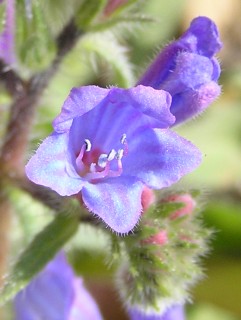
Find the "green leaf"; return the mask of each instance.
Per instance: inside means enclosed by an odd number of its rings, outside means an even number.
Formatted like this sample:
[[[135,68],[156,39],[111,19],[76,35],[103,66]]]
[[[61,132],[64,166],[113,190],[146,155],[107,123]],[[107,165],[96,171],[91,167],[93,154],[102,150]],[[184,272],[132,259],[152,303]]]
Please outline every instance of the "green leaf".
[[[82,44],[83,48],[85,49],[86,55],[89,59],[92,59],[93,66],[96,67],[96,63],[99,67],[104,61],[107,66],[107,74],[103,75],[106,77],[107,76],[113,79],[114,77],[114,84],[124,88],[132,86],[134,82],[134,78],[132,68],[132,66],[127,57],[127,49],[118,43],[118,42],[114,36],[111,32],[104,32],[102,33],[96,33],[89,35],[83,39]]]
[[[88,27],[98,14],[101,12],[105,5],[107,1],[108,0],[97,0],[99,1],[93,0],[85,0],[79,9],[76,17],[76,21],[77,25],[81,28],[85,28]]]
[[[31,13],[31,17],[27,17],[25,10],[25,3],[22,1],[17,2],[17,10],[19,14],[17,16],[17,34],[16,32],[17,48],[18,53],[21,63],[22,63],[29,68],[35,70],[40,70],[48,66],[53,59],[55,55],[56,51],[55,44],[52,36],[48,28],[46,21],[40,2],[36,0],[32,2]]]
[[[142,0],[129,0],[127,1],[120,1],[113,4],[114,1],[112,1],[111,8],[114,10],[108,10],[110,8],[108,4],[107,3],[107,14],[109,14],[113,16],[119,15],[123,12],[125,14],[127,10],[127,9],[134,8],[137,10],[138,10],[138,4],[141,5]],[[111,2],[110,0],[109,2]]]
[[[105,20],[102,22],[91,26],[89,30],[93,32],[96,31],[102,31],[121,25],[121,26],[124,25],[128,27],[129,27],[134,24],[138,24],[139,22],[140,26],[142,23],[149,23],[154,22],[154,19],[151,17],[146,15],[136,14],[130,14],[128,15],[123,16],[119,16],[106,20]]]
[[[80,0],[44,0],[46,1],[41,1],[41,9],[43,10],[43,14],[45,18],[46,22],[48,26],[48,31],[54,35],[55,37],[60,33],[64,26],[68,24],[70,20],[71,20],[78,10],[80,5]]]
[[[25,287],[28,283],[55,255],[70,238],[74,235],[78,228],[79,222],[78,224],[79,217],[75,214],[70,214],[59,213],[49,225],[35,237],[28,247],[21,255],[6,280],[6,283],[0,294],[0,304],[2,305],[11,299],[17,292]]]
[[[6,6],[4,3],[0,5],[0,21],[3,23],[0,23],[0,33],[3,32],[5,25],[5,23],[4,23],[6,16],[5,18],[6,13],[5,10],[6,12],[5,8]]]

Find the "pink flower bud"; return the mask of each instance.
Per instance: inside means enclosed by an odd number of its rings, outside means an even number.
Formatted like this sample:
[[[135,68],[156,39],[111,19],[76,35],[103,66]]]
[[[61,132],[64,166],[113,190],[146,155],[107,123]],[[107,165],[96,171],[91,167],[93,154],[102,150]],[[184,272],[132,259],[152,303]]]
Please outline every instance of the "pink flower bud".
[[[160,231],[156,234],[150,237],[144,241],[146,245],[147,244],[159,245],[161,246],[166,244],[168,240],[167,230],[166,232],[166,230],[162,230]]]
[[[170,219],[172,219],[173,220],[183,216],[192,214],[196,206],[196,202],[195,201],[191,196],[190,194],[184,194],[180,195],[173,195],[167,198],[165,201],[166,202],[182,203],[184,206],[181,208],[175,211],[171,214]]]
[[[149,189],[148,187],[144,187],[141,197],[141,202],[143,209],[143,213],[154,203],[156,198],[155,199],[155,195],[153,191],[154,190]]]
[[[104,10],[104,14],[107,16],[110,15],[121,6],[127,3],[129,1],[127,0],[109,0]]]

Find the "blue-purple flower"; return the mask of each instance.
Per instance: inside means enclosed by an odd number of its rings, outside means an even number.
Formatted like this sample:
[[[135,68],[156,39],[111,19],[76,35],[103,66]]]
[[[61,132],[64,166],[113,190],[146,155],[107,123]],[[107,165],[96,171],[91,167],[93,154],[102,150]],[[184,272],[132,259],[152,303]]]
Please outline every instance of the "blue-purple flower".
[[[141,202],[141,195],[144,187],[146,186],[152,189],[159,189],[169,186],[194,169],[200,164],[201,158],[200,152],[189,142],[168,129],[174,123],[175,118],[170,112],[171,97],[167,92],[149,87],[139,86],[129,89],[123,89],[117,88],[105,89],[94,86],[73,89],[64,104],[61,113],[53,122],[54,131],[41,145],[26,167],[26,173],[29,179],[38,184],[50,187],[62,196],[81,195],[82,201],[89,210],[101,218],[114,230],[121,233],[125,233],[131,230],[136,224],[142,211]]]
[[[15,54],[15,0],[5,0],[5,2],[4,3],[3,0],[0,3],[1,7],[3,4],[5,7],[5,19],[4,28],[1,34],[0,35],[0,58],[5,64],[9,64],[10,65],[14,63],[16,59]]]
[[[75,276],[63,253],[59,253],[28,285],[27,287],[18,293],[14,300],[15,314],[15,320],[34,320],[38,319],[55,320],[101,320],[102,317],[98,308],[94,300],[84,286],[82,279]]]
[[[129,310],[130,320],[185,320],[185,318],[184,307],[181,305],[174,305],[166,310],[165,312],[160,314],[156,313],[147,313],[147,314],[139,310],[135,309],[131,309]]]
[[[187,120],[199,114],[205,109],[219,96],[221,89],[217,82],[220,75],[220,67],[218,61],[214,56],[222,47],[217,28],[213,21],[206,17],[198,17],[192,21],[188,30],[177,40],[171,43],[164,48],[156,58],[138,82],[140,84],[152,87],[156,89],[162,89],[168,91],[172,96],[172,104],[170,109],[176,118],[175,125]]]

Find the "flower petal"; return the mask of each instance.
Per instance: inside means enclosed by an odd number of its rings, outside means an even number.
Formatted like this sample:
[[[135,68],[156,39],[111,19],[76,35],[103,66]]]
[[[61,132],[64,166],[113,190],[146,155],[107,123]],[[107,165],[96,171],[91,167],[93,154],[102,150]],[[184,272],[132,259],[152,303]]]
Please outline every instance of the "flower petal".
[[[220,77],[221,69],[220,65],[217,59],[216,58],[212,58],[211,60],[213,64],[213,71],[212,80],[214,81],[218,81],[219,75]]]
[[[213,64],[211,60],[206,57],[191,53],[184,52],[179,54],[176,59],[176,66],[168,78],[163,82],[162,86],[163,90],[169,91],[172,96],[181,92],[185,92],[189,88],[194,89],[205,83],[209,83],[212,79],[213,71]]]
[[[75,194],[79,192],[83,186],[84,182],[71,166],[70,167],[67,150],[68,146],[68,134],[62,134],[54,133],[45,139],[38,149],[36,153],[29,161],[26,166],[26,173],[29,179],[35,183],[48,187],[54,190],[58,193],[63,196],[67,196]]]
[[[106,97],[109,92],[109,89],[106,89],[95,86],[84,86],[86,87],[74,88],[72,89],[68,97],[65,101],[60,114],[57,116],[53,122],[53,126],[56,132],[62,132],[67,131],[70,127],[72,123],[73,118],[81,116],[95,107]]]
[[[85,288],[83,283],[83,279],[75,278],[73,284],[73,286],[75,290],[75,297],[73,302],[72,305],[68,319],[69,320],[101,320],[103,319],[96,303],[91,295]]]
[[[160,52],[144,74],[138,82],[138,84],[142,84],[148,86],[158,89],[163,89],[163,83],[170,75],[175,68],[176,61],[176,57],[181,53],[192,53],[209,58],[212,58],[214,54],[220,50],[222,46],[217,29],[216,25],[209,18],[205,17],[199,17],[193,20],[188,30],[184,33],[182,37],[168,45]],[[217,80],[217,75],[216,78],[212,80]]]
[[[188,109],[185,104],[179,103],[180,114],[173,112],[176,109],[173,105],[176,98],[180,102],[188,90],[198,90],[200,86],[207,85],[214,80],[216,83],[220,75],[220,67],[217,59],[213,57],[222,47],[217,28],[213,21],[206,17],[199,17],[193,20],[189,28],[180,38],[166,46],[157,56],[141,78],[138,83],[158,89],[167,90],[172,96],[172,101],[171,110],[176,119],[175,125],[191,118],[202,112],[203,108],[198,109],[196,105],[194,114],[192,107],[188,115]],[[182,115],[182,108],[185,115]],[[195,104],[196,101],[191,102]]]
[[[47,265],[45,269],[38,274],[28,285],[25,289],[21,290],[17,295],[14,302],[16,314],[16,320],[41,319],[67,319],[74,297],[75,292],[72,283],[74,276],[73,271],[67,263],[64,254],[60,253]]]
[[[120,140],[123,134],[127,134],[127,140],[130,132],[138,126],[151,126],[165,128],[174,123],[175,118],[169,110],[171,101],[169,101],[170,95],[162,90],[155,90],[150,87],[139,86],[131,89],[123,89],[115,88],[111,89],[107,97],[98,105],[93,109],[79,117],[74,119],[70,130],[70,139],[73,149],[76,154],[80,151],[85,139],[90,140],[93,149],[101,149],[102,152],[109,153],[112,148],[117,150],[120,146]]]
[[[122,162],[123,166],[123,175],[128,176],[133,176],[140,180],[150,188],[158,189],[169,186],[178,181],[181,177],[195,169],[201,163],[201,153],[195,146],[172,131],[165,129],[146,129],[135,133],[132,137],[128,145],[129,151],[128,155],[124,157]]]
[[[155,122],[155,127],[162,128],[166,128],[173,124],[175,120],[173,116],[169,111],[171,103],[171,95],[167,92],[163,90],[156,90],[148,86],[139,85],[137,86],[126,90],[117,88],[110,91],[108,98],[112,103],[116,103],[120,106],[128,104],[139,111],[145,115],[154,119],[158,120],[158,122]],[[149,120],[152,122],[154,120]]]
[[[189,28],[180,39],[191,52],[195,52],[199,54],[210,58],[218,52],[222,47],[222,43],[219,38],[219,34],[216,26],[214,22],[210,19],[204,16],[200,16],[192,20],[191,24]]]
[[[221,88],[216,82],[212,81],[208,83],[201,86],[196,90],[189,90],[179,95],[178,94],[174,96],[173,101],[171,108],[172,113],[175,115],[176,119],[175,125],[182,123],[187,120],[191,117],[196,116],[203,112],[221,93]]]
[[[131,320],[185,320],[185,318],[184,307],[181,305],[174,305],[163,313],[159,314],[157,312],[155,313],[147,313],[147,314],[142,311],[137,309],[138,308],[133,308],[128,310],[129,315]]]
[[[141,205],[141,196],[143,188],[143,184],[132,177],[120,177],[116,178],[111,178],[105,179],[95,184],[89,184],[83,187],[82,192],[82,197],[85,204],[89,210],[97,215],[115,231],[119,233],[127,233],[135,226],[140,216],[142,208]]]
[[[34,278],[33,278],[26,288],[20,291],[14,299],[15,315],[15,320],[32,320],[36,319],[57,320],[74,320],[81,319],[92,320],[90,319],[99,320],[103,319],[94,300],[85,287],[81,278],[75,276],[71,267],[67,262],[67,261],[62,251]]]

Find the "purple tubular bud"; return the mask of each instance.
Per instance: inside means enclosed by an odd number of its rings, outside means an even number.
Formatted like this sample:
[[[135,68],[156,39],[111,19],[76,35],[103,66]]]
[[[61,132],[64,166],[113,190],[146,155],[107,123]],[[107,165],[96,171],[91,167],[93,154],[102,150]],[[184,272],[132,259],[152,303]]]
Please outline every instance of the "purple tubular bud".
[[[130,309],[129,312],[130,320],[185,320],[185,318],[184,307],[181,305],[175,305],[175,306],[168,308],[165,312],[160,314],[156,313],[145,314],[145,313],[139,310],[135,309]]]
[[[222,46],[216,26],[208,17],[199,17],[193,20],[188,30],[177,40],[169,44],[163,49],[138,82],[140,84],[168,91],[172,97],[171,112],[176,118],[174,125],[181,123],[199,114],[211,104],[219,95],[221,91],[217,81],[220,75],[220,67],[218,62],[214,55],[220,50]]]
[[[17,294],[14,301],[15,311],[15,320],[51,319],[55,320],[76,320],[80,319],[87,320],[101,320],[102,317],[95,302],[84,286],[82,279],[75,276],[63,253],[60,253],[28,284],[28,286]]]

